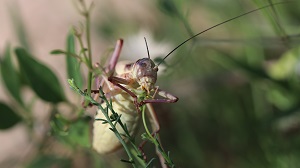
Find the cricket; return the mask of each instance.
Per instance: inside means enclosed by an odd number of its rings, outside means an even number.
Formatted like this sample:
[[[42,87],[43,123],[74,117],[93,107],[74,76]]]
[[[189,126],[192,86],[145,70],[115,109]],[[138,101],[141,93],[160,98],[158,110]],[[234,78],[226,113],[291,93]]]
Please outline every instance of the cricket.
[[[112,105],[115,111],[122,115],[122,122],[126,123],[128,129],[131,135],[135,134],[140,123],[140,107],[146,104],[148,111],[148,115],[151,121],[152,125],[153,134],[157,133],[160,128],[155,112],[150,103],[173,103],[177,101],[177,97],[165,91],[158,88],[155,84],[157,77],[158,68],[151,59],[149,54],[147,58],[140,59],[134,63],[116,62],[118,60],[123,43],[121,38],[117,43],[109,64],[105,70],[107,74],[112,74],[109,76],[103,75],[100,83],[104,91],[107,98],[112,100]],[[103,124],[100,122],[94,121],[93,140],[93,148],[100,154],[110,153],[120,148],[121,144],[112,131],[107,131],[110,126],[107,124]],[[104,118],[103,114],[99,110],[94,119],[99,119]],[[159,95],[164,98],[158,99],[154,98],[157,93]],[[157,152],[162,163],[164,163],[163,157]],[[118,129],[123,135],[122,129]],[[139,101],[144,96],[143,100]]]
[[[214,28],[254,12],[276,5],[282,4],[285,2],[280,2],[261,7],[236,16],[213,26],[190,37],[178,45],[163,58],[162,61],[156,64],[151,60],[151,58],[147,42],[145,37],[145,45],[147,50],[148,56],[140,59],[135,62],[122,61],[118,61],[120,56],[121,51],[123,44],[123,40],[119,39],[116,44],[114,51],[106,66],[102,69],[103,73],[99,77],[96,84],[98,88],[102,88],[106,98],[112,101],[112,105],[114,109],[118,114],[122,115],[121,119],[123,123],[125,123],[131,135],[136,135],[141,119],[141,107],[145,105],[147,108],[146,112],[151,125],[153,135],[157,134],[160,129],[159,123],[154,110],[151,104],[156,103],[174,103],[178,101],[178,98],[174,95],[157,86],[156,87],[157,73],[159,69],[159,65],[177,49],[189,41]],[[101,111],[97,111],[93,125],[93,138],[92,147],[100,154],[106,154],[114,152],[121,148],[121,144],[113,132],[109,130],[110,125],[97,120],[105,118]],[[157,152],[162,167],[167,167],[164,159],[158,151]],[[116,127],[121,134],[125,133],[117,123]],[[106,104],[102,102],[102,106],[106,107]],[[99,64],[94,65],[99,69]],[[144,142],[141,147],[144,145]]]

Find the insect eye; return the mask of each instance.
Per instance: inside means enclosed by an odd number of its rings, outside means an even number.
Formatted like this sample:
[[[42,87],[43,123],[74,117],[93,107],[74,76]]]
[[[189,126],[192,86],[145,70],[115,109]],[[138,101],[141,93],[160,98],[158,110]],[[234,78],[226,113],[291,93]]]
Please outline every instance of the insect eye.
[[[148,65],[145,63],[141,63],[140,66],[142,67],[146,67]]]

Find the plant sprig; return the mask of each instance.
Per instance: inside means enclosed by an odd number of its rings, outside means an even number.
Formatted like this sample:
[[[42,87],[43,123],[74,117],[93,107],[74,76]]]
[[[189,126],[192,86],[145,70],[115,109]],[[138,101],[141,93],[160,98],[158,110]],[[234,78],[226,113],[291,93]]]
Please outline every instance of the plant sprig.
[[[146,110],[146,105],[142,106],[142,119],[143,123],[146,133],[142,134],[143,139],[147,140],[154,144],[156,148],[161,154],[165,160],[166,161],[165,164],[169,167],[174,168],[175,166],[174,162],[171,159],[168,151],[168,154],[165,152],[161,145],[159,140],[158,135],[156,132],[155,137],[151,134],[149,130],[147,125],[145,116]]]
[[[105,119],[97,119],[95,120],[100,120],[104,122],[101,124],[109,124],[110,126],[110,130],[113,131],[125,150],[129,158],[128,160],[121,159],[121,161],[126,162],[132,164],[133,167],[137,167],[135,160],[139,160],[137,161],[145,168],[147,164],[146,161],[142,159],[142,155],[138,148],[135,144],[134,142],[134,138],[130,135],[126,125],[121,120],[121,115],[120,115],[116,112],[114,110],[112,106],[112,102],[107,100],[101,87],[99,90],[100,96],[100,98],[105,102],[106,106],[104,109],[101,104],[96,101],[89,95],[85,92],[78,88],[76,84],[73,79],[68,79],[68,82],[71,88],[72,89],[77,93],[83,96],[84,96],[85,100],[88,101],[99,108],[105,117]],[[125,135],[120,133],[117,129],[116,126],[118,123],[124,131]],[[123,137],[125,137],[129,142],[134,150],[134,152],[130,151],[130,148],[126,142]],[[133,157],[133,153],[137,153],[137,157]],[[111,112],[111,115],[108,113]]]

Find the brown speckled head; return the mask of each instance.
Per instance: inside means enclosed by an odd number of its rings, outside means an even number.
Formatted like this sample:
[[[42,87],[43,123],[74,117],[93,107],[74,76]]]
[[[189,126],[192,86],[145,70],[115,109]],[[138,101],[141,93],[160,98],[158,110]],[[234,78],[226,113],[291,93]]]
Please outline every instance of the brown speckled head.
[[[157,73],[158,69],[157,67],[151,59],[147,58],[141,58],[143,59],[139,59],[133,66],[132,72],[133,74],[133,78],[135,78],[141,87],[149,92],[154,86],[152,86],[156,83],[157,77]]]

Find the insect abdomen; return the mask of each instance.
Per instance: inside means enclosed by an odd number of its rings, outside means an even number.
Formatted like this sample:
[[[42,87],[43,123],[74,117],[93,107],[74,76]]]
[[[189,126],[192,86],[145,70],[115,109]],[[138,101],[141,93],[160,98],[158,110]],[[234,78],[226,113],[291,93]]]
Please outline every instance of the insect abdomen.
[[[113,152],[117,150],[121,147],[121,144],[117,138],[113,131],[109,130],[110,126],[107,122],[107,124],[102,124],[103,121],[97,120],[95,120],[93,126],[94,126],[93,133],[94,137],[93,138],[93,147],[98,153],[103,154],[109,153]],[[136,111],[136,109],[132,102],[130,98],[124,99],[129,95],[123,94],[119,94],[113,98],[115,98],[115,99],[112,104],[114,110],[120,115],[121,115],[121,120],[123,124],[126,124],[128,130],[130,134],[130,135],[134,135],[137,129],[136,130],[138,123],[139,125],[139,118],[140,118]],[[96,119],[105,119],[105,117],[99,109],[95,118]],[[120,134],[125,134],[124,130],[123,130],[119,124],[117,124],[116,127]],[[107,104],[101,104],[104,108]],[[111,112],[108,113],[111,114]]]

